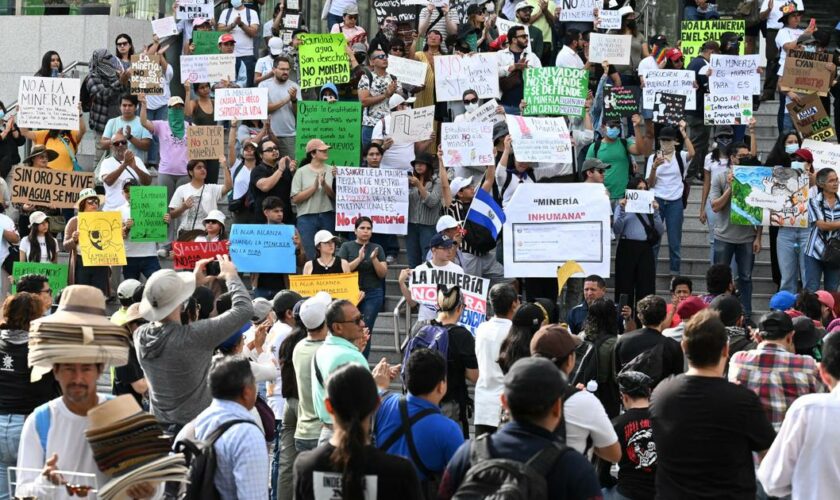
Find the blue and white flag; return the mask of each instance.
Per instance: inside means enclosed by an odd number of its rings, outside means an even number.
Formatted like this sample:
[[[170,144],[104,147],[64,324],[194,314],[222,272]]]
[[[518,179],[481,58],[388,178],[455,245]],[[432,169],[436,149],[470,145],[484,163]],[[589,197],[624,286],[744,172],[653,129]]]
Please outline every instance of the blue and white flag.
[[[466,219],[478,224],[488,229],[494,238],[498,238],[498,235],[506,219],[503,210],[496,202],[491,195],[484,190],[480,188],[476,190],[474,198],[470,206]]]

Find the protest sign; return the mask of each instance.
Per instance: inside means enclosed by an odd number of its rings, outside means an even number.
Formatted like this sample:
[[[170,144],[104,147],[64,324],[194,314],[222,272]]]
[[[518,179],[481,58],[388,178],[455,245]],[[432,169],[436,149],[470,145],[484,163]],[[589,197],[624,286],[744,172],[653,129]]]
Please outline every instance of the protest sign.
[[[437,309],[436,302],[438,285],[443,285],[449,288],[458,285],[464,297],[465,310],[459,319],[458,324],[468,329],[475,335],[475,330],[477,326],[486,320],[486,298],[490,284],[489,279],[473,276],[459,272],[424,267],[422,266],[412,271],[409,286],[412,300],[427,307]]]
[[[722,34],[729,32],[733,32],[743,37],[745,34],[745,20],[699,20],[697,21],[682,21],[681,38],[681,49],[685,58],[686,65],[693,59],[699,55],[701,46],[707,41],[719,41]],[[739,54],[744,55],[745,44],[740,42]]]
[[[194,55],[219,54],[220,52],[218,41],[219,37],[224,33],[217,31],[198,31],[196,30],[192,32],[192,42],[195,48],[193,52]]]
[[[628,65],[630,61],[631,45],[632,35],[610,35],[595,33],[590,33],[589,61],[595,61],[600,65],[604,60],[614,65]]]
[[[676,125],[684,118],[686,97],[685,95],[664,93],[657,93],[654,102],[653,116],[652,120],[656,123],[660,123]]]
[[[131,64],[130,89],[132,95],[146,94],[147,95],[163,95],[164,91],[163,86],[165,82],[163,76],[163,71],[160,63],[161,55],[156,55],[150,56],[144,53],[131,55]]]
[[[433,130],[435,106],[427,106],[425,107],[391,112],[390,128],[388,134],[396,144],[405,144],[428,140]]]
[[[335,34],[302,34],[298,37],[301,42],[299,48],[300,80],[300,88],[305,89],[321,86],[328,82],[336,84],[350,82],[350,68],[349,59],[345,51],[346,39],[342,33]]]
[[[126,259],[124,243],[122,233],[122,222],[120,212],[83,212],[78,214],[79,247],[84,267],[109,266],[119,266],[126,265]]]
[[[473,122],[484,122],[495,123],[502,122],[506,119],[504,113],[498,113],[499,103],[494,99],[489,99],[486,103],[480,106],[473,112],[468,111],[463,114],[464,121]]]
[[[555,277],[557,268],[570,260],[578,262],[587,274],[596,274],[606,279],[610,273],[610,219],[611,213],[609,197],[601,184],[576,183],[572,184],[551,183],[547,184],[520,184],[505,208],[506,221],[504,225],[504,268],[506,277]],[[573,242],[573,244],[558,244],[558,242]]]
[[[15,261],[13,265],[11,292],[13,294],[17,293],[16,284],[22,276],[29,274],[37,274],[46,276],[51,290],[54,297],[60,297],[63,290],[68,284],[68,266],[64,264],[60,264],[33,262],[25,262]]]
[[[60,130],[79,130],[79,107],[80,81],[75,78],[51,78],[20,76],[18,99],[18,109],[15,124],[22,128]]]
[[[599,9],[598,14],[598,19],[600,19],[600,24],[598,25],[598,29],[605,30],[621,29],[622,19],[618,10]]]
[[[563,118],[525,117],[509,115],[507,119],[508,129],[512,139],[513,152],[518,162],[533,162],[572,163],[572,153],[570,133]]]
[[[200,260],[210,258],[216,258],[217,255],[228,255],[229,241],[205,242],[186,242],[172,241],[173,268],[177,270],[194,270],[196,263]]]
[[[168,226],[163,219],[168,210],[167,200],[168,202],[167,188],[163,186],[130,186],[130,213],[133,224],[129,233],[129,241],[134,242],[168,242]]]
[[[686,110],[696,110],[696,89],[694,88],[695,74],[692,70],[649,70],[644,77],[643,98],[643,105],[644,109],[652,110],[653,108],[656,94],[661,92],[673,94],[680,94],[686,96]]]
[[[832,64],[831,53],[827,52],[808,52],[800,50],[789,50],[785,60],[784,71],[779,83],[781,90],[786,93],[790,91],[807,94],[815,93],[821,96],[826,96],[834,74],[828,69],[828,65]]]
[[[255,120],[268,119],[268,89],[258,87],[256,88],[220,88],[215,90],[214,116],[217,121],[235,120]]]
[[[498,59],[496,53],[478,53],[468,56],[451,55],[434,57],[435,87],[437,102],[462,101],[464,91],[471,89],[477,92],[479,98],[497,98],[499,94]]]
[[[631,190],[627,189],[625,193],[625,197],[626,203],[625,208],[625,212],[630,213],[653,214],[654,212],[653,204],[654,200],[654,192],[647,190]]]
[[[338,169],[335,174],[336,184],[335,211],[336,215],[335,230],[353,232],[358,217],[367,216],[371,218],[378,234],[390,234],[405,235],[407,230],[408,198],[408,179],[404,171],[396,169],[387,169],[347,167]]]
[[[174,36],[178,35],[178,31],[175,18],[170,16],[150,21],[151,22],[153,33],[161,39],[170,36]]]
[[[206,54],[204,55],[184,55],[180,56],[180,62],[181,82],[184,83],[188,81],[195,83],[214,83],[223,80],[235,81],[235,56],[232,54]]]
[[[299,27],[300,14],[284,14],[282,21],[283,28],[296,29]]]
[[[752,109],[753,103],[752,95],[721,95],[705,94],[704,99],[704,125],[743,125],[748,124],[753,115]]]
[[[824,141],[836,135],[830,118],[827,114],[823,106],[821,99],[815,94],[810,94],[799,97],[799,103],[793,102],[788,103],[786,107],[796,128],[804,138]]]
[[[606,119],[617,119],[639,113],[639,102],[641,95],[640,87],[624,87],[614,86],[612,87],[605,87],[604,94],[604,110]]]
[[[19,165],[12,168],[12,203],[29,204],[41,207],[60,208],[75,208],[78,200],[78,195],[81,190],[94,187],[94,174],[90,172],[57,171],[57,170]]]
[[[594,22],[595,18],[595,10],[603,6],[602,0],[562,0],[555,3],[560,10],[560,14],[558,18],[558,22],[571,21]]]
[[[321,291],[329,293],[333,300],[347,300],[355,304],[359,304],[360,291],[358,281],[358,272],[351,273],[329,274],[295,275],[289,275],[289,289],[305,297],[311,297]]]
[[[193,19],[197,18],[214,19],[214,0],[180,0],[176,3],[178,7],[176,16],[178,20],[185,19]]]
[[[341,166],[354,166],[359,165],[361,136],[361,104],[357,102],[345,101],[332,103],[323,101],[298,101],[295,143],[296,158],[305,158],[305,144],[312,138],[319,138],[330,146],[329,159],[330,164]]]
[[[733,170],[734,177],[732,184],[731,210],[730,219],[733,224],[746,225],[779,226],[803,228],[808,227],[808,210],[807,206],[809,182],[809,174],[781,166],[771,167],[743,167],[735,166]]]
[[[186,128],[187,136],[188,150],[189,160],[217,160],[225,155],[224,127],[220,126],[192,126]]]
[[[298,0],[287,0],[286,3],[286,9],[289,10],[296,11],[300,10],[300,1]]]
[[[582,116],[584,112],[586,99],[588,94],[589,74],[588,70],[561,67],[548,67],[544,68],[527,68],[524,72],[524,99],[527,105],[524,111],[525,116],[542,115],[551,115]]]
[[[387,73],[397,78],[398,81],[402,83],[417,86],[421,86],[425,84],[426,73],[428,68],[427,64],[422,62],[400,57],[393,56],[389,56],[388,61]]]
[[[824,142],[806,138],[803,141],[802,148],[809,150],[814,157],[813,165],[816,171],[826,168],[833,168],[840,176],[840,145],[832,143]]]
[[[712,71],[709,77],[709,87],[711,94],[720,95],[743,95],[747,94],[754,95],[761,93],[760,75],[758,71],[760,63],[760,55],[737,56],[712,54],[710,64]]]
[[[456,123],[442,123],[441,146],[447,167],[475,166],[488,165],[494,162],[492,134],[493,130],[493,124],[485,122],[460,122]]]
[[[293,240],[295,229],[293,225],[273,224],[234,224],[231,229],[229,251],[230,257],[240,272],[296,273],[295,250]]]
[[[526,34],[530,34],[527,26],[518,22],[511,21],[500,17],[496,16],[495,25],[500,36],[501,35],[507,35],[509,29],[516,26],[518,27],[520,26],[524,28]],[[524,52],[532,52],[530,36],[529,36],[527,45]]]
[[[413,28],[417,28],[419,6],[405,3],[403,0],[372,0],[373,10],[376,12],[377,24],[381,25],[386,17],[391,16],[397,19],[398,23],[405,23],[410,24]]]
[[[419,5],[424,7],[430,4],[436,7],[441,7],[449,5],[449,0],[434,0],[430,1],[426,0],[405,0],[404,3],[406,5]]]

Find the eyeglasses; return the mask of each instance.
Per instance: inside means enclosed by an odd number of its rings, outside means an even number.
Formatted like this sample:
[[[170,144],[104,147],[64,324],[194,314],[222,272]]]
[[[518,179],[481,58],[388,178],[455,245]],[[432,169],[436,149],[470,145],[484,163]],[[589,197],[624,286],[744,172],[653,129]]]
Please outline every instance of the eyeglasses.
[[[371,57],[371,59],[387,59],[389,55],[385,54],[379,54]]]
[[[112,141],[111,145],[117,147],[126,146],[128,142],[126,140],[123,140],[119,141]]]
[[[277,152],[280,150],[276,147],[268,147],[270,148],[266,148],[261,152],[266,153],[273,152]]]
[[[123,41],[121,42],[117,42],[116,45],[119,46],[124,46],[129,45],[131,44],[127,41]]]
[[[476,98],[470,99],[466,99],[464,100],[464,104],[471,104],[476,103],[480,100],[477,97]]]
[[[89,204],[99,205],[99,199],[97,198],[89,198],[84,201]]]
[[[353,323],[360,326],[363,321],[363,317],[361,315],[356,318],[350,320],[340,321],[337,323]]]
[[[204,222],[205,226],[207,224],[222,224],[218,221],[214,220],[208,220]]]

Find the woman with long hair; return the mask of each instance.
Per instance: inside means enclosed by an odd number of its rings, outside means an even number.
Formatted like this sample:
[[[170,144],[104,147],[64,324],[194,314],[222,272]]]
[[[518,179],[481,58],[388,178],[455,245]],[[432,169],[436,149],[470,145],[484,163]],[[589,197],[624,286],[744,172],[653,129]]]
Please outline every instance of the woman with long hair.
[[[246,140],[243,145],[241,155],[236,154],[236,134],[229,132],[228,153],[228,163],[230,167],[233,186],[231,191],[228,195],[228,206],[233,216],[233,223],[250,224],[255,222],[255,209],[253,198],[249,191],[251,172],[259,162],[257,154],[258,146],[257,142]],[[237,129],[237,121],[233,120],[231,124],[231,130]]]
[[[15,122],[16,116],[7,116],[7,110],[3,102],[0,100],[0,177],[4,178],[8,177],[12,167],[19,164],[22,161],[19,153],[19,148],[24,145],[26,141]]]
[[[41,66],[34,76],[43,77],[56,77],[60,76],[64,69],[63,67],[63,63],[59,54],[55,51],[46,51],[42,58]]]
[[[232,188],[231,174],[225,158],[221,157],[218,161],[222,164],[225,177],[224,185],[208,184],[206,163],[202,160],[190,160],[187,165],[187,172],[191,182],[179,186],[175,191],[169,205],[170,215],[173,219],[180,218],[178,229],[179,238],[183,241],[194,239],[204,228],[204,221],[212,211],[218,211],[218,203]],[[189,233],[193,233],[191,238]]]
[[[836,291],[840,285],[840,269],[823,261],[828,241],[840,228],[840,204],[838,204],[838,175],[832,168],[823,168],[817,174],[816,182],[818,191],[817,195],[808,199],[808,207],[810,231],[809,239],[805,252],[805,272],[806,278],[805,289],[814,292],[821,290]],[[824,278],[824,286],[819,286]]]
[[[598,368],[595,380],[598,385],[595,394],[601,402],[610,419],[619,415],[619,393],[614,374],[614,350],[619,331],[617,307],[614,302],[608,299],[597,299],[589,306],[584,324],[583,339],[592,345],[587,344],[587,348],[592,347],[592,353],[578,351],[579,361],[574,373],[578,373],[578,367],[586,368],[586,364],[597,358],[597,364]],[[580,383],[587,384],[590,380],[584,380]]]
[[[422,498],[419,481],[413,464],[404,458],[387,454],[370,443],[372,417],[379,404],[379,397],[376,383],[368,368],[355,364],[346,364],[333,372],[327,380],[325,405],[333,420],[334,433],[328,442],[310,451],[300,454],[295,464],[295,498],[299,500],[315,500],[315,494],[315,472],[339,486],[334,489],[340,490],[340,499],[391,499],[418,500]],[[366,489],[376,484],[376,495]],[[318,491],[324,488],[319,480]]]
[[[214,113],[214,100],[211,95],[211,87],[209,83],[205,82],[193,84],[187,81],[184,85],[185,93],[185,116],[191,119],[193,125],[202,126],[214,126],[217,124]],[[217,183],[219,176],[219,162],[216,160],[206,160],[207,172],[207,178],[209,183]],[[192,92],[194,86],[196,96],[193,98]]]
[[[409,268],[413,268],[421,264],[424,260],[432,238],[436,232],[436,225],[440,215],[442,186],[435,174],[433,167],[434,157],[425,153],[420,153],[411,163],[413,169],[409,178],[409,193],[408,228],[406,240],[406,249],[408,257]]]
[[[83,257],[78,247],[80,234],[79,229],[79,215],[68,220],[66,225],[63,241],[64,250],[70,253],[68,277],[68,284],[90,285],[100,289],[106,297],[110,296],[109,267],[105,266],[84,266]],[[78,213],[99,211],[101,206],[104,202],[104,196],[96,193],[94,189],[89,188],[81,191],[77,203]]]
[[[799,133],[791,129],[781,132],[774,145],[764,162],[761,163],[766,166],[782,166],[786,168],[791,167],[791,158],[802,146],[802,140]],[[777,242],[779,231],[779,226],[769,226],[769,233],[770,245],[771,273],[772,281],[781,288],[782,276],[777,254]],[[751,155],[755,156],[754,151]]]
[[[308,261],[304,264],[302,274],[306,275],[315,274],[326,274],[349,273],[350,269],[348,261],[336,255],[336,243],[338,239],[333,234],[326,230],[319,230],[314,237],[315,254],[315,258]]]
[[[131,56],[135,54],[132,38],[127,34],[123,33],[117,36],[115,40],[115,54],[124,70],[128,70],[131,65]]]
[[[715,146],[706,156],[704,160],[703,184],[699,218],[702,224],[708,224],[708,241],[710,245],[709,261],[713,264],[714,230],[716,223],[715,213],[711,208],[709,197],[712,179],[718,174],[729,170],[730,164],[727,152],[728,148],[734,141],[734,129],[730,126],[721,126],[716,129],[714,137],[715,141]]]
[[[76,131],[66,130],[45,129],[41,130],[32,130],[22,127],[18,130],[24,138],[30,140],[34,144],[43,145],[57,153],[57,157],[48,163],[48,167],[52,169],[66,172],[84,170],[79,163],[76,156],[81,146],[81,140],[87,130],[85,121],[80,112],[78,128]]]
[[[44,212],[36,211],[29,216],[30,228],[29,235],[21,240],[19,249],[21,262],[53,263],[57,263],[58,253],[58,244],[56,240],[49,230],[49,222],[48,217]]]
[[[516,361],[522,358],[530,357],[530,343],[533,336],[545,322],[545,314],[542,308],[535,304],[528,303],[521,306],[514,314],[510,331],[502,343],[498,360],[500,367],[505,374]]]
[[[335,193],[332,186],[336,167],[329,165],[329,146],[321,140],[316,138],[308,141],[305,149],[306,155],[302,163],[295,171],[290,192],[291,200],[297,207],[297,227],[307,258],[312,259],[317,258],[315,246],[315,235],[320,231],[334,231],[335,225]]]

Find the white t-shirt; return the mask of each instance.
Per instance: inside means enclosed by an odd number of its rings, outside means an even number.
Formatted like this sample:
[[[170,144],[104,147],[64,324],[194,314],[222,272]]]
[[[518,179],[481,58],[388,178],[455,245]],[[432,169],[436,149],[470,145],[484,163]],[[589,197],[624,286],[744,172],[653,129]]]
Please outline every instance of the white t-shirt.
[[[269,38],[273,36],[272,29],[273,29],[273,25],[274,19],[270,19],[263,24],[262,34],[263,38]]]
[[[251,26],[260,26],[259,14],[252,9],[245,8],[241,9],[226,8],[219,17],[218,23],[228,25],[235,24],[237,17],[241,17],[244,24]],[[253,56],[253,38],[247,35],[243,29],[238,26],[229,32],[234,36],[235,43],[234,54],[236,57],[249,56]],[[246,10],[250,11],[248,14]]]
[[[129,235],[124,241],[126,257],[143,257],[156,256],[157,248],[157,244],[153,242],[132,242],[130,239],[130,232]],[[123,222],[131,218],[130,204],[124,202],[118,209],[121,213],[121,217]]]
[[[418,321],[429,320],[436,318],[437,312],[437,307],[429,304],[420,304],[418,310]],[[447,264],[443,266],[437,266],[428,260],[428,264],[425,262],[416,267],[415,269],[429,268],[428,265],[430,265],[432,269],[451,271],[462,273],[464,272],[462,267],[452,262],[447,262]]]
[[[181,214],[178,229],[183,230],[203,229],[203,221],[209,212],[218,208],[217,202],[222,199],[222,192],[223,186],[218,184],[206,184],[200,188],[194,188],[190,182],[177,188],[174,193],[169,205],[169,209],[176,209],[180,207],[187,198],[193,198],[194,205]]]
[[[414,143],[407,143],[403,144],[393,144],[384,154],[379,168],[388,169],[397,169],[409,171],[412,169],[410,162],[415,159]],[[372,136],[372,141],[383,141],[387,138],[389,134],[383,132],[383,122],[384,124],[384,132],[391,131],[391,116],[389,115],[378,121],[373,129]]]
[[[251,171],[247,166],[242,165],[242,161],[240,158],[231,169],[231,175],[237,174],[233,177],[232,198],[233,200],[237,200],[246,194],[249,188]]]
[[[582,390],[568,398],[563,405],[563,411],[566,428],[566,445],[581,453],[585,451],[588,437],[592,437],[594,447],[603,448],[617,442],[618,438],[608,416],[601,403],[595,395],[585,390]]]
[[[656,175],[656,183],[653,189],[655,196],[664,200],[669,201],[680,199],[683,193],[683,180],[687,172],[689,163],[686,151],[679,152],[683,160],[684,167],[681,174],[679,165],[675,154],[672,154],[670,161],[662,164],[658,167]],[[646,174],[646,178],[650,176],[655,155],[650,155],[647,162]]]
[[[133,179],[139,182],[139,177],[130,167],[126,167],[115,182],[109,186],[104,181],[105,177],[111,173],[117,170],[122,162],[113,157],[109,157],[102,161],[100,169],[99,178],[102,182],[105,189],[105,201],[101,211],[113,211],[127,202],[123,194],[123,187],[126,182]],[[136,165],[138,169],[147,174],[148,171],[141,159],[135,156]]]
[[[37,240],[39,244],[40,248],[40,259],[38,262],[44,263],[48,263],[52,261],[50,261],[45,236],[37,236]],[[31,262],[30,258],[31,244],[28,236],[21,238],[19,246],[20,250],[27,256],[27,261]]]
[[[647,71],[660,69],[659,65],[656,60],[653,56],[648,56],[640,61],[638,68],[638,73],[643,79],[646,75]]]
[[[779,30],[785,27],[780,23],[781,14],[781,8],[788,0],[774,0],[773,8],[768,15],[767,24],[767,28]],[[794,0],[797,6],[797,10],[804,10],[804,5],[803,0]],[[769,0],[763,0],[760,9],[762,12],[768,9]]]
[[[197,242],[216,242],[220,241],[220,239],[219,235],[211,237],[203,235],[199,236],[198,236],[192,241]]]
[[[329,13],[335,15],[343,17],[345,10],[351,5],[357,5],[356,0],[333,0],[330,6]]]
[[[782,76],[784,72],[784,67],[786,59],[787,51],[783,49],[784,45],[791,42],[795,42],[804,33],[804,29],[793,29],[785,27],[779,30],[775,40],[777,48],[779,52],[779,63],[780,65],[777,74],[778,76]]]
[[[584,63],[576,51],[565,45],[564,45],[556,57],[555,66],[581,69],[584,68]]]
[[[15,231],[15,225],[11,218],[4,214],[0,214],[0,231],[7,230],[11,231]],[[9,242],[4,238],[0,234],[0,262],[3,262],[9,254]]]
[[[255,75],[262,75],[273,70],[274,61],[272,55],[268,55],[258,59],[255,66]]]
[[[278,367],[276,371],[276,376],[273,383],[267,383],[267,402],[274,412],[276,418],[282,419],[285,405],[285,400],[282,396],[282,382],[281,373],[279,369],[279,348],[282,343],[292,332],[292,327],[281,321],[277,321],[272,326],[268,333],[267,340],[272,358]]]
[[[724,153],[721,153],[718,160],[714,160],[712,157],[712,153],[708,153],[705,158],[704,163],[704,170],[710,172],[710,177],[713,178],[721,172],[728,171],[729,169],[729,163]]]
[[[475,333],[475,351],[478,362],[479,376],[475,389],[475,414],[474,425],[498,426],[501,409],[500,396],[503,391],[503,383],[504,375],[497,361],[502,343],[510,330],[512,323],[509,319],[493,317],[478,326]]]

